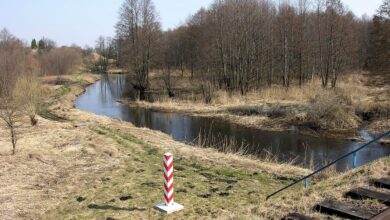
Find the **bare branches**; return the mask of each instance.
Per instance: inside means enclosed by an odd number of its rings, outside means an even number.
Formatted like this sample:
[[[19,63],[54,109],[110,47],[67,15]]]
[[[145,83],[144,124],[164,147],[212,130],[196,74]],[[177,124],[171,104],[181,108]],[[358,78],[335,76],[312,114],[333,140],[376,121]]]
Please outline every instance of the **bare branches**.
[[[17,39],[4,28],[0,33],[0,97],[7,97],[11,95],[12,91],[17,79],[26,69],[25,63],[26,57],[25,50],[23,46],[22,42]]]
[[[160,25],[157,18],[154,6],[151,0],[126,0],[123,4],[120,13],[120,19],[116,27],[118,40],[121,46],[121,61],[123,66],[127,67],[134,76],[133,87],[139,91],[139,99],[144,99],[144,94],[149,85],[149,72],[154,63],[153,59],[154,59],[158,47],[157,43],[160,35]]]
[[[0,119],[4,122],[5,126],[5,127],[9,129],[12,146],[12,154],[15,154],[16,150],[16,146],[18,138],[17,133],[17,129],[20,125],[21,111],[21,106],[19,106],[11,100],[6,98],[2,98],[2,103],[0,107]]]
[[[249,89],[280,82],[287,88],[292,80],[298,80],[300,85],[315,75],[321,76],[324,88],[328,86],[330,81],[332,88],[336,86],[337,76],[346,69],[353,68],[358,58],[357,50],[353,48],[358,43],[354,35],[357,31],[354,27],[358,25],[344,9],[339,0],[323,1],[319,0],[316,5],[307,0],[298,0],[297,5],[293,5],[286,1],[277,6],[271,2],[254,0],[243,1],[225,0],[223,1],[215,1],[208,11],[203,9],[189,19],[187,24],[173,31],[169,36],[175,39],[176,45],[187,45],[191,50],[182,50],[172,49],[184,54],[176,57],[176,63],[184,62],[185,66],[193,72],[210,72],[212,83],[229,91],[238,90],[244,96]],[[180,31],[186,31],[189,36],[198,36],[195,38],[177,38]]]
[[[116,47],[116,40],[115,40],[110,37],[105,37],[101,36],[97,39],[96,43],[95,50],[98,55],[99,55],[97,63],[95,65],[97,68],[99,72],[106,73],[110,64],[110,60],[118,59],[117,58],[115,53]]]
[[[121,9],[120,20],[117,25],[120,65],[129,68],[134,75],[133,86],[142,93],[148,89],[148,73],[151,68],[163,69],[167,80],[171,71],[180,70],[183,76],[185,71],[190,71],[192,76],[203,77],[208,74],[207,79],[214,87],[224,89],[228,91],[239,91],[243,96],[250,90],[272,85],[276,83],[282,84],[287,90],[292,83],[297,83],[301,86],[309,80],[320,79],[324,88],[335,88],[340,74],[362,67],[358,64],[368,56],[368,24],[360,21],[351,12],[346,10],[340,0],[313,0],[279,1],[279,5],[273,1],[261,0],[217,0],[207,9],[201,9],[194,15],[189,18],[185,24],[175,29],[164,32],[160,32],[153,7],[150,0],[126,0]],[[383,18],[387,12],[388,0],[384,4],[379,11]],[[383,36],[379,39],[388,39],[383,32]],[[376,28],[378,33],[380,27],[379,22]],[[165,85],[170,86],[166,80]],[[367,34],[361,34],[365,30]]]
[[[55,48],[45,53],[41,54],[40,59],[41,67],[41,71],[43,75],[63,75],[68,73],[78,66],[82,64],[82,58],[81,49],[77,48],[65,47],[60,48]]]
[[[381,72],[385,74],[390,74],[390,45],[389,41],[390,37],[390,0],[384,0],[378,11],[377,15],[375,15],[371,26],[369,26],[369,45],[367,53],[368,62],[367,63],[370,70]]]
[[[37,68],[36,67],[36,63],[29,52],[20,41],[13,36],[6,30],[2,30],[0,33],[0,119],[9,131],[13,149],[12,151],[14,155],[18,138],[17,130],[21,123],[21,118],[25,113],[29,115],[32,125],[37,123],[35,116],[37,107],[42,94],[38,91],[41,91],[41,87],[36,77]]]

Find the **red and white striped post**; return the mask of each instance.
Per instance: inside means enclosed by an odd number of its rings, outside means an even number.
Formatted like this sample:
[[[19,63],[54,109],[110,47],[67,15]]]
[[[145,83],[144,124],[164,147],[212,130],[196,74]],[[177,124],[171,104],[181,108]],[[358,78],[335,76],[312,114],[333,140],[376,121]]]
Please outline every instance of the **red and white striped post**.
[[[169,213],[167,214],[181,210],[184,208],[183,206],[174,202],[174,184],[173,180],[174,175],[173,168],[173,155],[170,153],[165,153],[163,159],[163,166],[164,184],[164,188],[163,190],[164,194],[165,202],[154,207],[157,209],[164,212]]]

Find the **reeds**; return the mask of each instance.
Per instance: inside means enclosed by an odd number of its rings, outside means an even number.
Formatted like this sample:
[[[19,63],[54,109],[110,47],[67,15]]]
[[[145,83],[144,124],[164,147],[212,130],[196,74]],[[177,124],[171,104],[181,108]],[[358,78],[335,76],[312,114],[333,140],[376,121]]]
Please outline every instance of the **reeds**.
[[[239,140],[234,136],[224,135],[220,133],[216,134],[212,132],[213,123],[208,130],[201,130],[198,135],[191,143],[192,144],[198,147],[205,148],[210,148],[215,149],[226,154],[232,154],[240,156],[245,156],[254,159],[266,162],[293,165],[299,165],[304,166],[302,160],[306,161],[306,158],[301,158],[300,156],[292,155],[286,155],[278,151],[275,151],[272,146],[263,147],[259,145],[255,146],[248,143],[243,140]]]

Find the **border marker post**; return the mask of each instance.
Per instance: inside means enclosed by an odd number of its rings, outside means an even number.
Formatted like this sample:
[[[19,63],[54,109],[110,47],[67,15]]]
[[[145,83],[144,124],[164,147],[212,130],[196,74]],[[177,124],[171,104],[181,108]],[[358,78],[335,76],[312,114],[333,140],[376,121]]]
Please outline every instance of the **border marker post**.
[[[156,209],[160,211],[164,212],[168,214],[184,209],[184,207],[178,203],[174,202],[174,196],[173,167],[173,155],[170,153],[166,153],[163,158],[163,163],[164,187],[163,191],[164,193],[164,199],[165,199],[164,203],[155,206]]]

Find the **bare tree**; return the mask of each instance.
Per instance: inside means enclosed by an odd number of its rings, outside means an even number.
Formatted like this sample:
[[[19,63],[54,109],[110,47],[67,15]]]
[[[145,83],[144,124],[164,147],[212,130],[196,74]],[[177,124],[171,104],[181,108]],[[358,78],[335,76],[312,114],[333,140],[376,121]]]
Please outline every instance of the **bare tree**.
[[[367,39],[368,35],[362,36],[361,31],[370,24],[364,24],[350,12],[346,10],[340,0],[300,0],[294,1],[282,0],[279,5],[273,1],[265,0],[215,0],[208,9],[201,9],[187,20],[185,24],[175,29],[160,34],[158,23],[154,23],[155,19],[154,10],[149,0],[126,0],[121,10],[121,16],[117,29],[120,62],[122,66],[128,67],[135,75],[133,86],[142,94],[148,87],[148,73],[150,68],[163,68],[168,80],[171,71],[181,70],[183,75],[186,69],[190,71],[192,75],[208,81],[215,89],[220,88],[230,91],[238,91],[244,96],[250,89],[271,86],[276,83],[280,84],[287,88],[294,82],[301,86],[309,79],[320,78],[323,88],[331,87],[335,88],[340,74],[359,67],[359,59],[364,59],[364,50],[358,50],[365,45],[369,48]],[[169,59],[162,61],[154,56],[162,47],[164,52],[158,56],[168,55]],[[385,34],[378,39],[387,39]],[[378,22],[377,31],[381,27]],[[386,12],[386,6],[382,11]]]
[[[145,93],[149,86],[149,75],[150,69],[154,64],[154,56],[157,52],[159,35],[160,35],[160,23],[158,22],[154,6],[151,0],[125,0],[120,11],[120,19],[116,27],[117,32],[117,36],[122,46],[122,52],[123,56],[122,61],[125,60],[124,64],[134,75],[133,82],[133,86],[139,93],[138,98],[141,100],[145,99]]]
[[[15,154],[16,150],[16,146],[18,138],[17,133],[17,129],[20,125],[20,121],[21,115],[20,106],[19,106],[12,102],[12,100],[7,99],[3,99],[0,108],[0,119],[5,123],[5,127],[9,129],[12,146],[12,154]]]
[[[116,44],[115,40],[109,37],[105,37],[101,36],[97,39],[95,49],[96,52],[99,56],[97,63],[95,64],[98,68],[100,72],[107,72],[109,64],[110,64],[110,60],[116,59],[115,54],[115,44]]]
[[[390,34],[390,0],[384,0],[377,13],[374,17],[372,24],[369,28],[369,34],[368,59],[368,69],[387,74],[390,74],[390,48],[389,44]]]
[[[18,77],[22,74],[25,68],[24,63],[25,57],[25,53],[22,42],[17,39],[10,33],[5,29],[0,32],[0,97],[10,97],[14,86]]]
[[[167,93],[170,98],[174,97],[172,77],[171,78],[172,69],[178,67],[178,53],[177,46],[176,41],[177,43],[177,38],[173,37],[177,33],[170,31],[168,31],[163,35],[160,50],[161,50],[159,55],[161,58],[159,67],[162,69],[162,79],[164,83]]]
[[[5,126],[10,132],[11,141],[13,148],[12,152],[15,154],[17,140],[17,136],[16,131],[20,117],[21,106],[17,105],[13,98],[13,90],[18,79],[26,70],[26,54],[22,43],[11,34],[5,29],[0,32],[0,119],[4,122]]]

